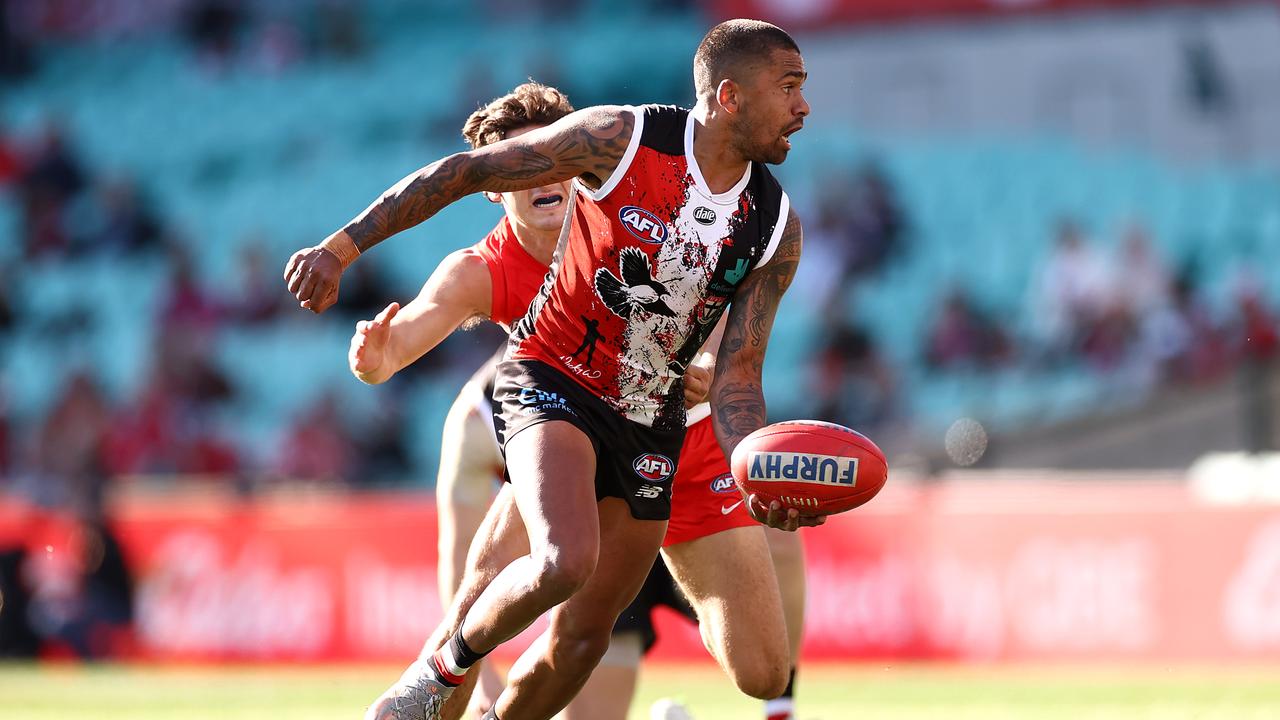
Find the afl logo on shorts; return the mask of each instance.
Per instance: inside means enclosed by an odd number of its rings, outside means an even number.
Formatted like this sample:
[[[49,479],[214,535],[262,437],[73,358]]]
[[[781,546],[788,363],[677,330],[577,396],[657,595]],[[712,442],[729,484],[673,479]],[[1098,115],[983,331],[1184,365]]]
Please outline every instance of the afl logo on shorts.
[[[674,470],[674,464],[669,458],[663,455],[650,453],[637,457],[633,463],[633,468],[639,476],[651,482],[661,482],[670,477]]]
[[[660,244],[664,242],[667,236],[667,226],[655,214],[641,207],[632,205],[623,207],[619,212],[619,219],[632,235],[643,242],[654,244]]]
[[[716,215],[714,211],[704,206],[699,206],[694,211],[693,218],[700,224],[708,226],[714,224],[716,220]]]
[[[725,494],[735,492],[737,488],[731,473],[726,473],[719,476],[712,481],[709,488],[716,493]]]

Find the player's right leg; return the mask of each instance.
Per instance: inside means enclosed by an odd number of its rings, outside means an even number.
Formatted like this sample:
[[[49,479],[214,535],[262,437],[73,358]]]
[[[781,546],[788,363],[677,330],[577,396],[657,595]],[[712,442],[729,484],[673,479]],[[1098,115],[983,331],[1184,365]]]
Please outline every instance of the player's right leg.
[[[566,708],[557,716],[557,720],[626,720],[635,691],[640,662],[644,652],[644,639],[639,631],[632,630],[612,633],[609,647],[593,671],[586,683]]]
[[[787,689],[782,696],[766,701],[766,719],[771,720],[790,720],[794,713],[794,684],[804,630],[804,616],[806,597],[806,576],[803,541],[799,532],[788,532],[772,528],[764,528],[781,593],[782,605],[789,642],[790,670]]]

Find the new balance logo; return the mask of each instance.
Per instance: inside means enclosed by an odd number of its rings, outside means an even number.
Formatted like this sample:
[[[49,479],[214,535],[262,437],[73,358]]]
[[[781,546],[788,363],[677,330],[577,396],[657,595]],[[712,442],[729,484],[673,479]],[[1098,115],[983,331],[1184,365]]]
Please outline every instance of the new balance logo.
[[[664,489],[660,486],[648,485],[642,485],[634,495],[637,497],[648,499],[653,499],[659,497]]]

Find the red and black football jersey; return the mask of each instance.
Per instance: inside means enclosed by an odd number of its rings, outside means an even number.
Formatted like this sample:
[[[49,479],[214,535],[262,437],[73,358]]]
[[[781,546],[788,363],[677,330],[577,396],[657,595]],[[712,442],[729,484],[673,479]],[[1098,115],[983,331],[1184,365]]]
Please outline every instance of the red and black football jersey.
[[[505,213],[495,228],[480,242],[468,249],[480,257],[485,263],[490,275],[492,291],[489,318],[508,332],[525,313],[544,282],[548,267],[530,254],[520,243]]]
[[[780,239],[790,206],[786,195],[765,165],[752,162],[732,189],[715,195],[706,185],[692,152],[695,121],[689,110],[668,106],[635,107],[635,129],[622,161],[598,191],[577,183],[551,273],[512,335],[508,357],[541,361],[564,372],[632,421],[661,429],[679,427],[685,422],[681,377],[746,276],[756,267],[769,261]]]

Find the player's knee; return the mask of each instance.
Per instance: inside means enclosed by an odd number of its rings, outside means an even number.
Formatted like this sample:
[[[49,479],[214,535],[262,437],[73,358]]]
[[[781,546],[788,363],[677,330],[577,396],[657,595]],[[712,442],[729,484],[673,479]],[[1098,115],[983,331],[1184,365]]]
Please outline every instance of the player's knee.
[[[570,547],[552,549],[538,553],[539,573],[538,584],[540,591],[560,602],[566,600],[584,586],[595,571],[597,555],[593,548]]]
[[[789,669],[784,658],[754,657],[750,662],[732,669],[731,674],[736,685],[741,692],[752,697],[765,700],[777,698],[785,691],[789,678]]]
[[[558,633],[553,641],[552,654],[557,668],[571,668],[575,671],[587,671],[595,667],[608,650],[610,643],[610,627],[606,624],[599,627],[591,626],[583,626]]]

